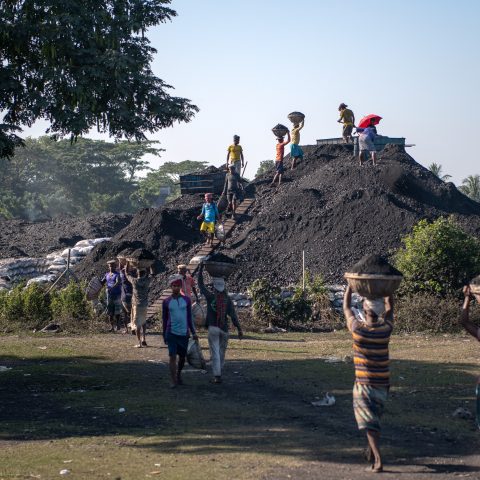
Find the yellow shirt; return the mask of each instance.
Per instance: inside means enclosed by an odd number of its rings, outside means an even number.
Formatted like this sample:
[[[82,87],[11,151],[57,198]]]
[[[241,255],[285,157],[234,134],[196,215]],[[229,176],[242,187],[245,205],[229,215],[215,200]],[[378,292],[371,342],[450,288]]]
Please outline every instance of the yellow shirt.
[[[300,131],[303,127],[303,124],[301,124],[301,125],[295,128],[295,126],[291,131],[291,143],[294,144],[298,145],[300,142]]]
[[[343,123],[346,125],[353,125],[354,120],[354,116],[353,112],[349,109],[344,109],[344,110],[340,112],[340,120],[343,120]]]
[[[228,147],[229,159],[230,163],[235,163],[241,160],[242,146],[233,144]]]

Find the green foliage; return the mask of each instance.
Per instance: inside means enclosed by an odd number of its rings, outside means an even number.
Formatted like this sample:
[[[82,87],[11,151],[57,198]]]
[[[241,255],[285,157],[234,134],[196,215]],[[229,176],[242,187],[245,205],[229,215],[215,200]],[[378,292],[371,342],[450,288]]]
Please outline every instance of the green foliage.
[[[259,166],[255,175],[256,178],[268,172],[273,170],[275,163],[273,160],[264,160],[260,162],[260,166]]]
[[[404,279],[400,293],[409,294],[420,292],[430,293],[439,295],[458,294],[459,289],[480,271],[480,244],[479,240],[463,231],[455,222],[453,218],[440,218],[431,223],[422,219],[413,229],[412,233],[402,239],[403,247],[398,250],[394,257],[395,266],[403,273]]]
[[[441,164],[438,164],[434,162],[433,163],[429,165],[428,169],[435,175],[443,181],[447,181],[452,176],[448,174],[443,174],[443,168]]]
[[[177,12],[165,7],[171,0],[108,0],[95,2],[71,2],[60,0],[14,0],[1,3],[0,21],[2,25],[0,40],[2,67],[0,71],[0,108],[4,116],[3,122],[11,126],[30,125],[41,118],[50,121],[48,133],[75,138],[90,131],[92,127],[113,137],[140,140],[145,140],[145,132],[155,132],[178,121],[189,121],[199,109],[184,98],[171,96],[168,91],[171,87],[155,76],[150,68],[155,51],[145,34],[150,28],[172,19]],[[7,158],[18,143],[18,138],[2,131],[0,135],[0,153]]]
[[[0,329],[5,331],[20,330],[29,330],[41,328],[51,319],[50,299],[43,288],[37,284],[32,284],[25,288],[24,284],[20,284],[8,292],[4,291],[0,293]]]
[[[443,298],[439,298],[438,296],[424,293],[415,294],[399,298],[395,305],[395,331],[400,332],[412,333],[417,332],[440,333],[456,333],[462,330],[458,321],[460,314],[460,308],[461,304],[459,300],[452,296],[447,296]],[[478,321],[479,317],[478,307],[473,310],[473,321]]]
[[[170,195],[167,200],[171,200],[180,196],[180,188],[179,183],[180,175],[188,174],[197,171],[203,170],[208,166],[207,162],[186,160],[181,162],[166,162],[156,170],[148,173],[146,177],[140,180],[138,186],[138,190],[131,196],[138,206],[145,207],[151,206],[159,196],[161,187],[170,187]]]
[[[282,299],[281,289],[266,279],[256,279],[248,290],[253,302],[253,308],[254,318],[258,321],[289,329],[292,325],[296,328],[318,328],[328,330],[338,327],[338,318],[332,311],[323,279],[320,275],[312,276],[307,270],[305,281],[305,290],[300,282],[295,286],[292,295]]]
[[[461,186],[459,187],[460,191],[469,197],[473,200],[480,203],[480,175],[471,175],[464,179]]]
[[[94,318],[94,313],[92,309],[91,304],[86,298],[85,294],[86,286],[84,282],[78,283],[71,281],[66,287],[55,292],[52,296],[51,303],[51,307],[53,318],[60,323],[69,325],[69,329],[74,331],[81,330],[88,326]]]
[[[32,219],[47,215],[51,216],[62,214],[82,215],[107,211],[115,213],[135,211],[137,205],[132,204],[131,197],[137,190],[138,173],[149,169],[148,163],[143,159],[146,154],[158,156],[161,150],[155,146],[155,142],[132,143],[125,141],[115,143],[81,138],[73,144],[68,141],[55,141],[48,137],[41,137],[37,139],[27,138],[25,148],[18,149],[11,161],[0,159],[0,213],[7,217],[20,217]]]

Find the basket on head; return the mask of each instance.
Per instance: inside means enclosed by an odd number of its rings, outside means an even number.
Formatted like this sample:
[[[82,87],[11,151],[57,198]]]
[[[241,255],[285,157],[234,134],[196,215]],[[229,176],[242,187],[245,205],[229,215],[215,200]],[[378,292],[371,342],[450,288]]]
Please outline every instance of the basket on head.
[[[211,277],[217,277],[228,278],[235,269],[236,265],[233,263],[220,262],[210,261],[205,261],[205,268]]]
[[[480,284],[471,284],[473,283],[469,284],[470,290],[471,293],[473,294],[480,295]]]
[[[277,124],[276,126],[272,128],[272,130],[273,134],[277,137],[283,137],[287,134],[288,130],[289,129],[285,126],[281,124]]]
[[[288,115],[288,119],[295,125],[299,124],[300,123],[304,120],[305,116],[303,113],[294,111],[296,112],[292,112]]]
[[[404,276],[398,275],[370,274],[365,274],[351,273],[347,272],[344,276],[352,290],[361,296],[372,299],[387,297],[393,294],[398,288]]]
[[[140,259],[133,257],[127,257],[126,259],[134,268],[141,269],[147,269],[151,267],[154,264],[155,260],[151,259]]]

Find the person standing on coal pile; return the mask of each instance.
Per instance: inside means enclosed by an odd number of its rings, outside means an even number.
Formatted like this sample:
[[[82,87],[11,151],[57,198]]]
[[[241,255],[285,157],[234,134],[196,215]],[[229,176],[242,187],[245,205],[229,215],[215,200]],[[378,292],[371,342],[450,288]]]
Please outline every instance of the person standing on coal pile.
[[[297,159],[303,159],[303,151],[299,145],[300,141],[300,130],[303,129],[305,120],[303,119],[299,124],[295,124],[291,132],[291,141],[290,154],[292,158],[291,167],[292,170],[295,169]]]
[[[120,276],[116,269],[117,261],[115,260],[109,260],[107,263],[109,270],[104,276],[101,281],[102,285],[106,285],[107,301],[107,311],[111,327],[109,331],[112,332],[118,329],[122,309],[121,296],[121,281]]]
[[[275,174],[271,183],[272,187],[274,185],[277,178],[278,178],[278,185],[281,186],[282,177],[284,170],[283,160],[284,156],[284,150],[285,146],[291,141],[290,132],[287,131],[287,137],[288,137],[287,141],[284,141],[284,137],[277,137],[276,151],[275,168]]]
[[[202,223],[200,227],[200,231],[205,235],[206,239],[205,244],[212,246],[215,232],[215,224],[220,218],[220,216],[217,205],[213,201],[213,193],[205,193],[205,203],[203,204],[201,214],[197,217],[198,221],[203,219]]]
[[[354,344],[355,381],[353,391],[353,408],[359,430],[366,430],[368,445],[366,452],[366,458],[371,464],[369,471],[376,473],[383,471],[383,465],[379,447],[381,427],[380,421],[388,395],[389,387],[389,343],[393,328],[393,297],[371,300],[365,298],[363,307],[364,317],[360,319],[356,318],[351,306],[352,289],[348,286],[345,293],[343,309],[349,331],[352,333]]]
[[[197,302],[199,302],[198,292],[197,291],[195,281],[188,270],[188,265],[182,264],[177,266],[177,273],[182,277],[182,281],[181,294],[190,298],[194,295]]]
[[[146,329],[148,298],[148,293],[151,281],[150,277],[146,270],[138,268],[136,270],[136,274],[134,277],[129,261],[127,261],[125,273],[127,280],[132,284],[132,298],[131,321],[131,327],[132,331],[135,330],[138,343],[134,346],[137,348],[147,347],[146,336]],[[150,275],[153,273],[150,267]]]
[[[469,312],[472,292],[469,284],[463,287],[464,300],[461,315],[459,320],[461,325],[468,333],[479,341],[480,341],[480,328],[470,320]],[[477,423],[478,428],[480,428],[480,378],[479,378],[476,385]],[[474,286],[480,285],[480,275],[471,282]],[[476,302],[480,304],[480,293],[473,293]]]
[[[227,196],[228,205],[227,210],[230,210],[232,213],[232,218],[235,219],[235,214],[237,206],[237,200],[239,200],[243,190],[242,180],[240,176],[236,171],[234,165],[230,165],[229,170],[225,178],[225,182],[224,187],[222,194]]]
[[[364,165],[363,164],[363,159],[368,160],[369,155],[371,156],[373,165],[376,165],[376,159],[377,159],[375,143],[374,144],[377,134],[377,130],[372,120],[372,124],[365,128],[361,128],[357,127],[356,130],[359,135],[359,158],[360,166]]]
[[[353,143],[352,133],[355,122],[355,119],[353,111],[347,108],[349,106],[344,103],[341,103],[338,109],[340,113],[340,117],[337,121],[340,123],[343,123],[343,127],[342,134],[344,141],[344,143]]]
[[[189,338],[189,333],[191,333],[194,340],[198,339],[192,319],[191,301],[189,297],[181,294],[182,282],[183,280],[181,275],[173,275],[169,280],[170,286],[172,293],[168,298],[163,301],[162,308],[163,337],[165,343],[168,347],[169,357],[169,366],[171,378],[171,387],[174,388],[178,385],[183,385],[181,372],[185,364]]]
[[[227,154],[227,162],[226,166],[228,171],[229,165],[234,165],[236,172],[241,176],[241,170],[244,166],[244,159],[243,150],[241,146],[239,145],[240,139],[239,135],[234,135],[233,140],[233,144],[228,147]]]
[[[203,278],[203,272],[204,264],[200,263],[198,282],[200,291],[207,301],[206,327],[208,328],[208,339],[211,358],[213,377],[211,383],[218,384],[222,383],[222,371],[225,361],[225,357],[229,335],[228,331],[229,327],[227,315],[238,330],[238,338],[242,339],[243,333],[232,301],[225,289],[225,279],[216,277],[213,278],[213,292],[206,288]]]

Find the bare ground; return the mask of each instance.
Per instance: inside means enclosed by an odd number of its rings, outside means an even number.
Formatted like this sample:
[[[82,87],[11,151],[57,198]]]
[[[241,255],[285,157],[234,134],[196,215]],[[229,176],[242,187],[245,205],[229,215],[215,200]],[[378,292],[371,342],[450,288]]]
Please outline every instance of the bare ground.
[[[149,348],[141,350],[133,349],[133,337],[118,335],[100,335],[80,337],[0,337],[0,365],[13,368],[0,374],[0,479],[23,478],[58,479],[60,470],[69,469],[68,479],[127,479],[150,478],[175,479],[369,479],[362,458],[364,438],[356,429],[351,404],[353,365],[345,361],[327,362],[328,357],[342,358],[350,353],[350,340],[346,333],[320,334],[250,335],[243,341],[231,339],[224,384],[217,386],[208,384],[209,375],[189,368],[185,373],[186,386],[173,390],[168,389],[167,353],[158,334],[149,335]],[[474,413],[474,387],[478,370],[479,344],[465,337],[451,336],[396,336],[392,341],[392,388],[384,420],[383,446],[387,471],[381,477],[391,479],[425,479],[480,478],[480,463],[478,433],[473,419],[453,418],[451,414],[460,405]],[[338,403],[328,408],[315,408],[309,403],[327,391],[335,395]]]

